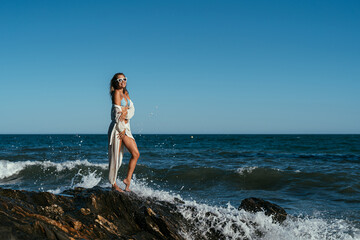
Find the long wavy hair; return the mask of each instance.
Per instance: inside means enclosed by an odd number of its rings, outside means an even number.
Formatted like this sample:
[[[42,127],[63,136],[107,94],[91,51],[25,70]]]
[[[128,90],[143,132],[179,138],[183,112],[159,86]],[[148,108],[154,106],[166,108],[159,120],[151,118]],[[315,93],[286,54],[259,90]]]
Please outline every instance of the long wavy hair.
[[[125,77],[125,74],[123,73],[116,73],[113,77],[110,82],[110,93],[111,99],[115,90],[116,89],[120,89],[119,82],[117,80],[121,74],[122,75]],[[128,94],[128,91],[126,87],[122,89],[124,94]]]

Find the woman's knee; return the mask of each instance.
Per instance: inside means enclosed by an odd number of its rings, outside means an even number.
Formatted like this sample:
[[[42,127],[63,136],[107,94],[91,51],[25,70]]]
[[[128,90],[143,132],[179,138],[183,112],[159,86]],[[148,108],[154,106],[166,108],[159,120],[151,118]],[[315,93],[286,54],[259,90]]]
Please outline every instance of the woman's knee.
[[[137,159],[141,156],[140,155],[139,151],[134,151],[132,154],[133,158]]]

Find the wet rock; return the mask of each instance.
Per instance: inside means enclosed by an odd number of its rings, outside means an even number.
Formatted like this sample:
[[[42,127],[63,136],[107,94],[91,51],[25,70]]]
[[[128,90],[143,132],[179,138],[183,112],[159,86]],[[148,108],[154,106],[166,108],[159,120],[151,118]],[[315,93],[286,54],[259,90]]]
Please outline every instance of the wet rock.
[[[187,221],[179,214],[170,214],[176,207],[175,205],[155,200],[150,198],[144,199],[133,193],[122,193],[96,187],[92,189],[87,189],[77,188],[73,190],[68,190],[61,195],[57,195],[46,192],[32,192],[4,189],[0,189],[0,222],[2,223],[0,229],[0,239],[183,239],[175,225]]]
[[[239,210],[244,209],[245,211],[254,212],[264,211],[265,215],[269,216],[271,215],[274,221],[281,223],[286,219],[287,215],[286,211],[284,209],[277,205],[259,198],[247,198],[242,201],[240,207],[239,205]]]
[[[195,206],[187,206],[181,199],[176,199],[172,202],[162,201],[149,197],[143,198],[133,193],[121,193],[105,188],[95,187],[91,189],[78,188],[65,191],[61,194],[57,195],[46,192],[33,192],[5,189],[0,188],[0,239],[107,239],[124,239],[145,240],[150,239],[177,240],[186,239],[186,235],[196,239],[228,239],[228,236],[221,230],[227,226],[240,236],[245,235],[244,225],[253,224],[241,219],[241,224],[231,219],[225,221],[216,213],[209,211],[201,214]],[[282,212],[279,206],[255,199],[243,201],[242,208],[255,211],[265,209],[266,213],[276,215],[279,222],[286,215],[286,211]],[[183,216],[185,210],[187,218]]]
[[[80,210],[83,215],[89,215],[90,213],[91,212],[89,208],[81,208]]]
[[[62,216],[64,212],[62,208],[56,204],[54,204],[50,206],[37,206],[38,212],[41,212],[42,214],[54,219],[58,219]]]

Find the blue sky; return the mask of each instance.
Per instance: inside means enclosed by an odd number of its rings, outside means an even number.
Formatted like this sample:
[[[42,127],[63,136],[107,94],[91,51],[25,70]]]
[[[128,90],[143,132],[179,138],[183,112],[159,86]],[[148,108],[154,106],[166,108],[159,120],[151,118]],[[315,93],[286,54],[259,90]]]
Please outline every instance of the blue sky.
[[[284,133],[360,133],[360,1],[118,1],[88,1],[0,1],[0,16],[0,133],[106,133],[110,120],[111,101],[108,92],[109,81],[115,72],[124,72],[128,78],[128,90],[137,110],[131,124],[133,133],[235,133],[239,134]]]

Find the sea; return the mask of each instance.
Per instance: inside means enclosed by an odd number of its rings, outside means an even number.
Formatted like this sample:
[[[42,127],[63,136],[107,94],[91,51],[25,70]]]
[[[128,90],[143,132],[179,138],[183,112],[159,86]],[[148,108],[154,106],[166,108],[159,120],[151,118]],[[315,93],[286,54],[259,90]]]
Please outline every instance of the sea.
[[[183,216],[193,222],[199,231],[208,232],[209,225],[203,222],[210,223],[212,227],[222,232],[227,239],[241,239],[240,235],[229,226],[225,226],[228,222],[243,227],[247,239],[360,239],[360,135],[293,135],[226,135],[134,134],[140,154],[130,187],[134,193],[147,197],[153,197],[162,201],[177,202],[173,199],[182,200],[181,204],[192,208],[179,207]],[[45,191],[61,195],[64,190],[78,187],[91,188],[95,186],[109,188],[108,173],[107,135],[72,134],[68,135],[0,135],[0,187],[12,189],[34,191]],[[262,212],[250,213],[238,209],[242,200],[251,197],[261,198],[281,206],[288,214],[287,220],[281,224],[274,222]],[[130,154],[126,153],[121,167],[118,173],[118,185],[123,188],[122,180],[126,175]],[[255,224],[265,235],[259,237],[253,224],[244,224],[244,220]],[[192,239],[192,234],[184,232],[186,239]],[[195,214],[188,209],[196,209]]]

